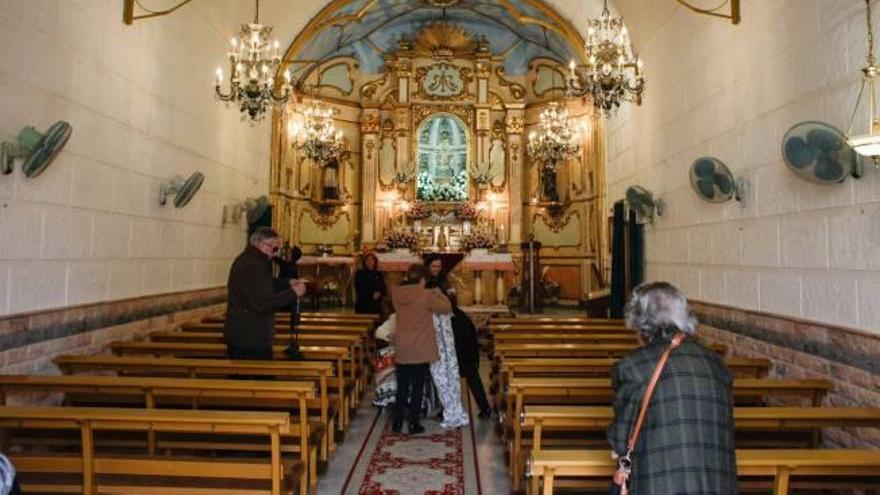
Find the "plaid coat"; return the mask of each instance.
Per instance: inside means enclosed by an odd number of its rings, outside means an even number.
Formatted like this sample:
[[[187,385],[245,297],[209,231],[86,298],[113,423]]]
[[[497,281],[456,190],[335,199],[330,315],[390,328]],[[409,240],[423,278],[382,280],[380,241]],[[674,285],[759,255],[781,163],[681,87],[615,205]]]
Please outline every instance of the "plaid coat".
[[[685,340],[679,348],[672,351],[655,389],[636,446],[630,478],[630,488],[633,495],[713,494],[736,494],[736,471],[731,390],[732,378],[721,357],[700,344]],[[669,344],[662,342],[643,347],[622,359],[612,370],[612,382],[615,392],[614,406],[615,418],[607,432],[608,440],[616,454],[625,455],[627,441],[638,414],[643,394],[658,360]]]

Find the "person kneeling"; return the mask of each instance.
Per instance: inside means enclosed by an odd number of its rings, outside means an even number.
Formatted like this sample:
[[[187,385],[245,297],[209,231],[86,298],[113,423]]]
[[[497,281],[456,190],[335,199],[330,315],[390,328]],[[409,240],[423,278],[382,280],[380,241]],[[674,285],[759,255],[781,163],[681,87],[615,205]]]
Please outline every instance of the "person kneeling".
[[[425,271],[423,265],[412,265],[408,269],[400,286],[392,290],[392,300],[397,316],[396,330],[393,339],[395,354],[397,382],[395,414],[392,430],[400,433],[405,418],[409,419],[409,434],[423,433],[424,429],[420,424],[421,406],[425,383],[428,376],[430,363],[439,358],[433,322],[433,313],[451,313],[451,304],[445,295],[438,289],[425,289]],[[408,417],[405,415],[408,403]]]

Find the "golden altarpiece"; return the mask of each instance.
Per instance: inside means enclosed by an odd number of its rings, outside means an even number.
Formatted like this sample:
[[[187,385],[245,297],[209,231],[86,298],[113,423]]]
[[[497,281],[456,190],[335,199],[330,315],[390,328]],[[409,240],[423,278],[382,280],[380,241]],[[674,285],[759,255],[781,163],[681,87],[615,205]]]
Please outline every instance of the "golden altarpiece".
[[[384,53],[385,67],[381,74],[360,74],[356,58],[341,56],[314,65],[300,81],[297,98],[284,109],[275,111],[272,136],[271,190],[274,224],[287,240],[311,254],[328,246],[337,255],[357,255],[365,249],[381,248],[384,236],[393,229],[418,229],[420,243],[425,250],[458,250],[465,225],[450,214],[457,204],[468,203],[477,207],[480,217],[476,222],[493,236],[500,249],[512,253],[519,268],[520,244],[532,237],[543,244],[541,257],[546,276],[559,283],[562,299],[578,300],[601,283],[597,278],[603,271],[603,158],[601,121],[587,102],[564,99],[565,64],[545,57],[530,60],[528,73],[516,77],[505,74],[502,57],[492,55],[487,42],[454,25],[438,22],[427,25],[411,39],[400,40],[394,53]],[[539,170],[526,156],[527,135],[537,128],[540,113],[552,100],[567,106],[570,116],[582,129],[580,154],[560,168],[556,178],[559,200],[550,205],[542,201]],[[334,123],[344,136],[346,152],[332,172],[339,188],[337,198],[324,198],[325,172],[294,147],[287,132],[288,123],[302,121],[302,110],[316,99],[334,109]],[[461,281],[459,296],[463,305],[472,302],[472,275],[460,268],[454,272]],[[432,214],[419,222],[408,219],[405,210],[417,202]],[[493,280],[486,280],[487,299],[495,301]],[[512,274],[508,283],[516,285]]]

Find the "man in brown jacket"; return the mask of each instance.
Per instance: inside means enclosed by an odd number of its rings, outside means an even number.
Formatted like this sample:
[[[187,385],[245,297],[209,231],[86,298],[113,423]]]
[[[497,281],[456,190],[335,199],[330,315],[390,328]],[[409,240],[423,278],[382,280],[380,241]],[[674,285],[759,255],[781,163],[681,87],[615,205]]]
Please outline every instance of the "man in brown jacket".
[[[259,227],[251,235],[246,250],[236,258],[231,267],[228,282],[228,298],[225,331],[229,359],[273,359],[272,346],[274,338],[274,316],[276,311],[289,306],[306,291],[304,282],[298,279],[286,280],[273,279],[271,258],[279,251],[281,242],[278,234],[268,227]]]
[[[407,271],[401,285],[392,291],[392,299],[396,313],[396,327],[393,339],[395,354],[397,385],[394,421],[392,427],[393,431],[400,432],[408,402],[409,434],[419,434],[425,429],[419,424],[425,382],[430,372],[430,363],[439,358],[433,319],[434,313],[450,313],[452,309],[449,299],[437,288],[425,289],[425,268],[421,265],[412,265]]]

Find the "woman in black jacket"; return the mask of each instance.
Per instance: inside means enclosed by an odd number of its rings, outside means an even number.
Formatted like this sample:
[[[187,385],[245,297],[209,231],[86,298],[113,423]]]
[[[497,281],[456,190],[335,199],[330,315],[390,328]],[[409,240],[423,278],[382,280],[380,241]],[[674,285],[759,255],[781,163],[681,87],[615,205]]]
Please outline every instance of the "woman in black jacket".
[[[381,308],[382,300],[386,293],[386,287],[383,275],[378,269],[378,260],[374,254],[370,253],[364,256],[363,261],[363,268],[355,273],[355,282],[356,300],[355,307],[356,313],[365,314],[374,314],[381,315]]]
[[[459,308],[456,296],[452,293],[449,297],[453,307],[452,325],[454,336],[456,352],[460,376],[465,378],[480,410],[479,418],[490,418],[491,411],[479,372],[480,355],[477,330],[474,324],[467,314]]]

